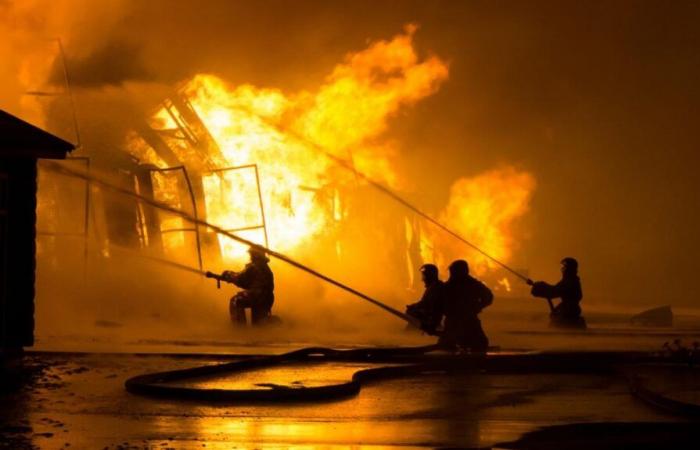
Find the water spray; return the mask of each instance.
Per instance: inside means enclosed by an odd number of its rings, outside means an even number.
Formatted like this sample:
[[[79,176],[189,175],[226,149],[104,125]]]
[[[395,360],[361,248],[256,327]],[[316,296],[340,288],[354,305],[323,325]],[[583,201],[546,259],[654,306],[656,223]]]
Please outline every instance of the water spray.
[[[72,169],[55,162],[46,162],[43,167],[55,173],[81,179],[92,182],[109,190],[135,199],[151,206],[179,216],[188,221],[197,225],[209,228],[217,233],[225,236],[250,247],[258,249],[273,257],[356,296],[407,322],[420,329],[420,323],[417,319],[399,311],[351,287],[297,261],[288,256],[241,237],[210,223],[194,217],[183,211],[153,199],[138,194],[126,188],[121,187],[78,170]],[[169,262],[172,266],[205,275],[205,272],[175,263]],[[161,262],[164,260],[157,259]]]
[[[368,176],[359,171],[357,171],[351,163],[319,147],[322,152],[328,157],[344,168],[351,170],[359,177],[378,190],[442,230],[500,266],[522,280],[528,282],[529,278],[513,269],[498,259],[483,250],[426,213],[417,207],[413,205],[386,186],[378,182],[373,180]]]
[[[120,246],[110,245],[109,248],[111,250],[116,250],[127,255],[139,258],[144,259],[173,268],[185,271],[199,275],[207,275],[205,271],[179,263],[169,260],[152,256],[142,254],[142,253]]]
[[[371,186],[434,225],[454,238],[465,244],[483,256],[492,261],[528,284],[531,284],[531,280],[526,276],[520,273],[503,262],[485,251],[425,212],[405,199],[388,187],[360,171],[355,167],[353,163],[336,155],[321,145],[304,136],[298,132],[287,127],[283,127],[271,122],[268,118],[261,117],[253,112],[249,109],[238,105],[236,108],[241,109],[251,114],[253,114],[267,125],[289,134],[310,146],[343,168],[348,170],[366,182]]]

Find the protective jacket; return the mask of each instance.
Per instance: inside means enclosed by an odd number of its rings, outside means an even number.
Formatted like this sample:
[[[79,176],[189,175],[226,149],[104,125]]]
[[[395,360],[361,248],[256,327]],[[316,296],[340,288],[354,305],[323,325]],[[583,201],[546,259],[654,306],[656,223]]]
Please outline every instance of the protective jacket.
[[[491,304],[493,300],[493,295],[490,289],[478,280],[467,275],[459,278],[451,277],[445,284],[443,300],[440,310],[445,317],[444,330],[439,342],[443,345],[452,347],[457,346],[465,347],[479,351],[485,350],[488,346],[488,340],[482,328],[478,315],[483,309]]]
[[[553,314],[568,318],[576,318],[581,316],[581,309],[579,304],[582,299],[582,290],[580,280],[577,275],[566,275],[554,286],[542,281],[534,282],[531,292],[533,296],[552,299],[557,298],[561,298],[561,303],[555,307]]]
[[[441,316],[440,310],[442,306],[445,285],[441,280],[437,280],[427,286],[420,300],[416,303],[407,306],[406,310],[409,315],[416,318],[421,321],[421,328],[429,332],[434,332],[438,325],[440,324]]]
[[[250,302],[261,308],[270,309],[274,302],[274,276],[269,266],[266,261],[250,261],[241,272],[224,272],[224,276],[228,281],[245,290]]]

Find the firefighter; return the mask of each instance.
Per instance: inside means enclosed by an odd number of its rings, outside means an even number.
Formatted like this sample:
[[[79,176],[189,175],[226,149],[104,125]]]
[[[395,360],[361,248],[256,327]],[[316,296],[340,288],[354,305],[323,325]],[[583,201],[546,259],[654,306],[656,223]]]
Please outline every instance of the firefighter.
[[[251,247],[248,252],[250,256],[250,261],[241,272],[224,271],[221,276],[222,280],[233,284],[243,289],[231,298],[229,308],[232,321],[240,325],[246,326],[245,308],[250,308],[252,325],[260,325],[270,320],[272,307],[274,302],[274,276],[268,264],[269,260],[265,253],[257,247]]]
[[[431,334],[435,333],[437,327],[439,326],[440,318],[438,314],[438,308],[442,301],[442,295],[444,287],[444,283],[439,278],[439,272],[437,266],[430,264],[424,264],[420,269],[422,281],[425,287],[424,293],[418,302],[406,306],[406,314],[407,314],[419,320],[421,324],[421,329]]]
[[[461,350],[468,349],[472,351],[482,352],[487,350],[489,342],[483,330],[478,316],[481,311],[492,303],[493,295],[490,289],[481,282],[470,275],[468,263],[463,260],[456,260],[449,267],[449,277],[444,287],[444,294],[440,313],[445,316],[444,329],[437,344],[447,348]]]
[[[581,314],[581,309],[579,304],[582,299],[582,290],[580,280],[578,276],[578,263],[576,259],[567,257],[561,260],[561,265],[562,279],[555,285],[551,285],[543,281],[533,282],[528,279],[528,284],[532,285],[531,294],[536,297],[551,299],[560,298],[561,302],[555,307],[553,307],[550,316],[550,321],[551,325],[556,326],[582,328],[586,327],[585,320]]]

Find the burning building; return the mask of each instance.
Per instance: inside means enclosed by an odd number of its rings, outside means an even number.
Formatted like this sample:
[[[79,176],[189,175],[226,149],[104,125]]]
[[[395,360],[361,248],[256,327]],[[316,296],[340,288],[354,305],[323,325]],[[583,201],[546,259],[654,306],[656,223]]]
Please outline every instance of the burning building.
[[[336,67],[317,91],[289,94],[273,89],[258,88],[251,85],[231,86],[214,75],[197,75],[163,103],[142,127],[129,136],[126,149],[136,158],[162,170],[183,166],[189,174],[197,214],[261,244],[283,251],[303,251],[324,242],[342,266],[372,254],[371,248],[358,255],[361,240],[384,247],[382,253],[392,254],[392,264],[400,267],[406,287],[419,263],[434,256],[431,234],[410,211],[382,204],[358,173],[399,191],[404,183],[392,160],[398,152],[396,144],[382,138],[391,116],[437,91],[448,75],[447,64],[434,55],[421,61],[412,44],[415,27],[410,27],[390,41],[381,41],[360,52],[348,55],[345,61]],[[482,229],[488,228],[489,250],[505,257],[513,243],[503,238],[511,221],[524,213],[534,184],[531,176],[508,169],[483,176],[479,181],[494,179],[493,189],[465,193],[458,190],[444,216],[452,222],[468,221]],[[154,195],[183,204],[183,188],[167,183],[159,173]],[[244,250],[220,236],[218,254],[228,259],[242,255]],[[166,247],[185,242],[181,224],[175,224],[165,237]],[[478,209],[463,208],[461,214],[456,212],[474,194],[481,198]],[[370,218],[374,223],[360,228],[353,225],[357,218]],[[514,191],[520,195],[513,199],[506,198]],[[345,163],[343,168],[335,163],[339,159]]]
[[[419,57],[413,42],[415,27],[411,26],[391,40],[375,42],[362,51],[348,54],[316,89],[291,92],[245,84],[235,86],[212,74],[197,74],[151,106],[150,112],[134,113],[119,148],[85,148],[91,170],[106,172],[124,187],[262,245],[291,255],[361,288],[395,298],[418,286],[417,269],[422,263],[434,261],[445,267],[452,258],[467,257],[476,271],[482,274],[495,268],[488,261],[434,228],[417,214],[374,189],[377,184],[400,194],[411,190],[396,162],[401,151],[399,142],[386,136],[391,120],[407,108],[436,93],[448,77],[448,64],[437,56]],[[133,200],[104,195],[97,187],[81,187],[90,194],[82,206],[87,218],[84,235],[97,254],[108,257],[119,246],[194,267],[218,270],[245,259],[245,248],[228,238],[176,216]],[[455,181],[447,208],[428,212],[475,243],[484,244],[485,250],[499,259],[510,259],[515,245],[511,224],[526,212],[535,181],[529,174],[507,167]],[[44,184],[47,202],[65,188],[51,188],[51,179]],[[50,236],[45,247],[61,244]],[[507,279],[499,285],[508,289]],[[76,199],[83,192],[76,187]],[[55,248],[47,253],[62,253]]]

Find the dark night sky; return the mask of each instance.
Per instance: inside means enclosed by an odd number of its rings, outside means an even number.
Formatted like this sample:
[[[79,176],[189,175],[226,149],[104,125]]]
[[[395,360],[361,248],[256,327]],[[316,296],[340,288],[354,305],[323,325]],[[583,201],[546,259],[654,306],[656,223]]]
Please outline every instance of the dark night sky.
[[[394,119],[391,132],[402,143],[404,172],[412,178],[417,189],[410,197],[422,205],[443,205],[453,180],[507,163],[534,173],[538,184],[527,223],[531,236],[516,255],[516,266],[529,267],[533,276],[556,277],[560,257],[570,255],[580,258],[584,288],[589,297],[607,301],[699,305],[695,284],[700,238],[698,133],[700,96],[700,2],[594,1],[353,1],[349,2],[307,1],[182,1],[114,2],[113,11],[84,11],[71,21],[67,53],[73,56],[74,82],[91,90],[128,81],[176,82],[198,72],[213,72],[233,83],[246,82],[294,91],[318,86],[329,71],[348,52],[363,49],[369,40],[389,39],[411,21],[421,26],[415,40],[422,53],[433,53],[450,62],[450,77],[436,94]],[[424,165],[432,165],[439,177],[425,178]],[[107,26],[80,26],[92,20],[103,20]]]

